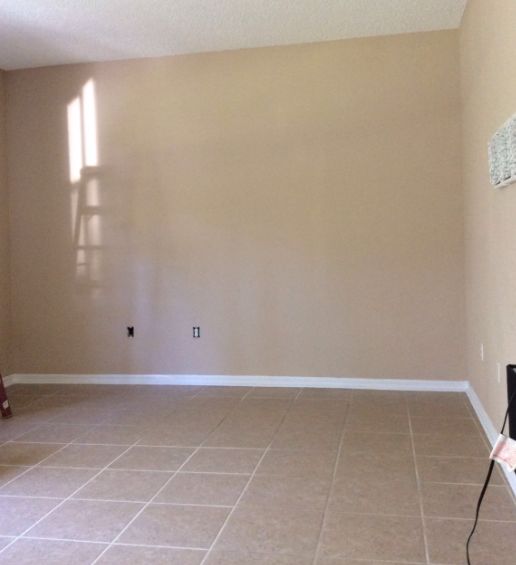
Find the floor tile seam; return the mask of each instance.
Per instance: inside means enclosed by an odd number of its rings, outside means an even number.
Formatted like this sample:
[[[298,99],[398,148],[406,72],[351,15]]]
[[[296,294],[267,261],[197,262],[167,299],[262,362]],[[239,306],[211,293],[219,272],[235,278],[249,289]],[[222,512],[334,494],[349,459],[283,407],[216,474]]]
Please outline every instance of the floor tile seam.
[[[89,544],[97,544],[107,546],[132,547],[137,548],[168,549],[199,551],[205,552],[206,548],[191,546],[183,546],[160,544],[141,544],[125,543],[119,542],[113,545],[111,542],[99,540],[87,540],[83,539],[40,536],[25,536],[20,539],[27,540],[53,541]]]
[[[342,427],[340,434],[339,443],[334,463],[331,481],[330,489],[327,496],[321,522],[316,546],[312,563],[316,565],[321,551],[324,532],[325,527],[328,519],[330,504],[334,493],[337,476],[338,467],[341,457],[343,447],[347,421],[349,414],[349,410],[346,410]]]
[[[262,454],[252,473],[230,512],[229,512],[224,521],[217,534],[214,538],[206,554],[200,564],[200,565],[204,565],[211,553],[217,542],[220,538],[235,510],[245,495],[253,479],[256,475],[259,467],[270,450],[276,434],[292,409],[293,406],[301,394],[303,389],[300,389],[293,399],[289,399],[288,408],[284,413],[268,445]]]
[[[107,498],[95,497],[73,496],[68,500],[91,502],[91,501],[109,503],[120,503],[147,504],[150,500],[140,500],[121,498]],[[11,499],[48,500],[54,500],[65,501],[69,497],[60,496],[38,495],[12,494],[0,495],[0,499]],[[151,505],[172,506],[210,507],[219,508],[232,508],[234,505],[213,504],[191,503],[160,501],[153,501]]]
[[[417,487],[417,494],[421,520],[424,549],[426,563],[430,565],[430,555],[427,531],[424,508],[422,486],[420,474],[417,461],[417,456],[412,424],[412,417],[409,410],[409,423],[412,453],[415,471]]]
[[[46,460],[63,451],[68,446],[72,445],[72,442],[65,444],[48,444],[51,445],[61,445],[61,447],[44,458],[36,464],[27,467],[23,466],[11,465],[4,465],[6,466],[19,467],[23,467],[25,470],[8,481],[0,486],[0,492],[7,486],[16,480],[23,476],[27,474],[31,471],[37,468],[45,468],[44,464]],[[0,553],[3,551],[0,549]],[[22,445],[27,445],[26,443]]]
[[[29,532],[54,512],[63,506],[68,501],[72,499],[74,495],[100,475],[110,465],[107,465],[92,476],[92,477],[79,487],[67,497],[37,520],[27,528],[10,543],[0,550],[0,556],[5,551],[19,539]],[[134,446],[128,446],[127,448],[109,463],[110,464],[117,460],[130,450]]]
[[[185,460],[164,484],[144,506],[127,523],[124,527],[115,537],[103,552],[102,551],[92,563],[92,565],[95,565],[109,549],[114,544],[115,544],[128,529],[142,514],[167,487],[174,478],[189,462],[200,450],[208,439],[223,423],[242,403],[243,397],[237,402],[235,404],[211,431],[201,443]]]
[[[384,513],[372,512],[362,512],[339,510],[332,510],[331,513],[341,516],[365,516],[376,517],[380,516],[384,518],[411,518],[420,517],[420,513],[414,514]],[[427,520],[445,520],[460,521],[473,522],[475,518],[471,518],[444,516],[430,516],[426,515]],[[479,522],[492,523],[496,523],[515,524],[516,520],[507,520],[493,519],[479,518]]]

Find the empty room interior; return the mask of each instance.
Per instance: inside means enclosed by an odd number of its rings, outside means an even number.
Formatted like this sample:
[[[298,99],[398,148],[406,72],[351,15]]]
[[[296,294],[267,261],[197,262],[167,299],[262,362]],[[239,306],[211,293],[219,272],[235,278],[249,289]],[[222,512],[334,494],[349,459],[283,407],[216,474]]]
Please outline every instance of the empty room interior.
[[[516,0],[2,0],[0,6],[0,563],[59,565],[118,564],[231,565],[516,565]]]

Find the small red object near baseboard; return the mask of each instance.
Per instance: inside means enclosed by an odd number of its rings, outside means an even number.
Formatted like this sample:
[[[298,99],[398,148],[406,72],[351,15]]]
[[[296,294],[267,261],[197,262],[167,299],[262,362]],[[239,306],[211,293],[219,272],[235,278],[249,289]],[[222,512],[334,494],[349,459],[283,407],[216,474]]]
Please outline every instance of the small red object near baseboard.
[[[1,374],[0,376],[0,411],[2,418],[9,418],[13,416],[3,381]]]

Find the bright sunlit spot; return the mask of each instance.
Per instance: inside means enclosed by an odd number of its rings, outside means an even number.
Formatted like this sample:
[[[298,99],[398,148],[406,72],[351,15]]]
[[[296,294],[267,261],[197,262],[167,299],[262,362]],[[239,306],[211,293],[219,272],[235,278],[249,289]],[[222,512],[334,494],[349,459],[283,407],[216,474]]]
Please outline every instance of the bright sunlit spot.
[[[97,118],[96,105],[95,84],[91,78],[82,88],[82,101],[84,140],[84,161],[86,166],[98,166],[97,134]]]
[[[71,183],[75,183],[80,180],[83,163],[82,124],[81,107],[81,102],[80,98],[75,98],[68,106],[67,110],[68,124],[69,163],[69,174]]]
[[[99,169],[96,95],[94,82],[92,78],[83,85],[78,94],[67,106],[69,156],[69,175],[71,186],[70,197],[73,241],[75,252],[75,279],[82,284],[89,286],[98,284],[101,278],[102,250],[101,183],[99,177]]]

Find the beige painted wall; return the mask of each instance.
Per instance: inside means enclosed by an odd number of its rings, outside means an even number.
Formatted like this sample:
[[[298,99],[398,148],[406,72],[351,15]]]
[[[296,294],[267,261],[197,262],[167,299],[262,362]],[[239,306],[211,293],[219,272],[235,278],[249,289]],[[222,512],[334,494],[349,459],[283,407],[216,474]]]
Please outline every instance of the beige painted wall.
[[[497,0],[491,3],[480,0],[470,0],[463,22],[460,41],[462,76],[463,133],[463,173],[465,193],[466,242],[467,322],[468,345],[467,352],[469,377],[493,421],[500,421],[506,406],[505,364],[516,362],[516,185],[502,190],[492,188],[489,182],[487,151],[487,144],[494,131],[516,112],[516,59],[516,2],[512,0]],[[497,377],[497,362],[502,365],[501,383]],[[484,363],[480,358],[480,346],[483,342],[485,351]]]
[[[464,379],[463,224],[460,160],[460,104],[457,32],[423,34],[93,65],[81,65],[12,72],[8,74],[9,112],[8,126],[11,203],[15,372],[116,372],[292,375]],[[90,242],[99,246],[84,253],[73,246],[72,227],[76,189],[69,182],[67,106],[91,77],[96,83],[98,109],[100,216],[90,220]],[[125,338],[125,325],[136,326],[135,340]],[[192,340],[192,325],[201,325],[202,339]]]
[[[5,92],[5,73],[0,70],[0,373],[7,374],[9,369],[8,364],[10,333],[9,276],[9,255],[8,208],[7,173],[5,160],[6,156],[5,115],[6,111]]]

